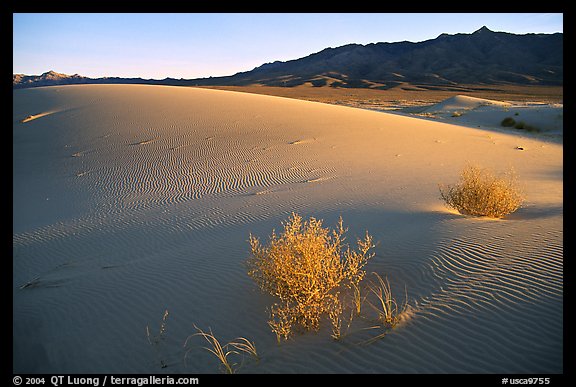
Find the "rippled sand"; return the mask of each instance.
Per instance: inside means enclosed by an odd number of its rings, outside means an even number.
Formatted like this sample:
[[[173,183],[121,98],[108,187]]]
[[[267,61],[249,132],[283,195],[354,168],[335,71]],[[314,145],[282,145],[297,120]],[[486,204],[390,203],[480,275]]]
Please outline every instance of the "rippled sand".
[[[563,181],[562,144],[514,134],[492,132],[397,115],[281,98],[205,89],[131,85],[82,85],[14,90],[13,127],[13,316],[14,372],[205,373],[219,372],[215,359],[199,347],[182,348],[187,337],[195,332],[193,324],[212,331],[224,342],[243,335],[256,343],[262,361],[245,365],[239,372],[256,373],[287,372],[432,373],[439,372],[554,373],[563,371]],[[342,214],[351,242],[368,230],[379,243],[367,270],[388,277],[396,294],[409,294],[410,316],[386,337],[369,345],[359,345],[374,334],[369,331],[353,331],[341,342],[331,341],[329,329],[301,336],[279,346],[266,323],[270,298],[260,293],[247,275],[243,264],[249,253],[249,233],[265,238],[293,211],[323,219],[331,227]],[[526,206],[502,221],[465,217],[447,210],[439,198],[437,183],[454,183],[463,165],[469,161],[500,170],[514,165],[527,197]],[[157,332],[165,309],[169,310],[165,340],[159,352],[146,341],[146,326]],[[169,367],[159,368],[159,355]]]

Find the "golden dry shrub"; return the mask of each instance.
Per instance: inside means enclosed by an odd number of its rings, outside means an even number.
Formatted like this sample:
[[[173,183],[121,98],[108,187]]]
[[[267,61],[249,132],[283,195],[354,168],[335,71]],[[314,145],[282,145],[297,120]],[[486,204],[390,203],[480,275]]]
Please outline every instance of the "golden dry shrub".
[[[501,218],[517,210],[521,205],[524,199],[518,187],[516,175],[512,169],[502,176],[497,176],[490,170],[473,165],[467,165],[461,173],[459,183],[452,186],[439,186],[441,198],[445,201],[447,205],[463,214],[478,216],[485,216],[495,218]]]
[[[258,238],[250,235],[251,254],[247,262],[249,275],[263,291],[277,297],[279,301],[270,308],[271,318],[268,323],[278,339],[290,337],[294,331],[318,330],[322,316],[327,314],[333,325],[334,338],[339,336],[340,316],[342,309],[342,297],[350,292],[361,281],[366,273],[362,269],[373,255],[368,252],[373,246],[371,237],[367,232],[364,239],[358,240],[358,251],[351,250],[344,242],[345,231],[341,217],[335,231],[322,227],[322,221],[312,217],[305,222],[300,215],[293,213],[285,224],[283,231],[279,236],[273,231],[266,246],[262,245]]]

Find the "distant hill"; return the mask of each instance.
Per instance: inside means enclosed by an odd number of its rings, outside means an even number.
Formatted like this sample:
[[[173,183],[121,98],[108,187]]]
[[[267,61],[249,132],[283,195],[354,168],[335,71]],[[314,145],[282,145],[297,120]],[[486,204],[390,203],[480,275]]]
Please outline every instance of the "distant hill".
[[[101,78],[92,78],[81,76],[77,74],[69,75],[58,73],[54,71],[49,71],[40,75],[35,75],[13,74],[13,89],[47,86],[75,84],[151,84],[174,85],[179,85],[185,80],[179,80],[168,78],[161,80],[134,78],[107,77]]]
[[[392,43],[350,44],[335,48],[329,48],[302,58],[284,62],[278,61],[264,64],[250,71],[241,72],[231,76],[194,79],[186,80],[182,79],[146,80],[139,78],[103,78],[93,79],[75,75],[69,76],[51,71],[40,76],[13,75],[13,88],[79,83],[138,83],[210,86],[241,86],[253,84],[289,87],[308,83],[314,86],[353,87],[385,89],[400,85],[410,84],[440,86],[463,84],[510,84],[533,85],[563,85],[563,34],[515,34],[491,31],[485,26],[471,34],[442,34],[434,39],[415,43],[406,41]]]
[[[63,84],[83,83],[87,83],[90,79],[77,74],[69,75],[58,73],[54,71],[49,71],[39,76],[19,74],[13,74],[13,87],[16,88],[36,86],[41,86]]]

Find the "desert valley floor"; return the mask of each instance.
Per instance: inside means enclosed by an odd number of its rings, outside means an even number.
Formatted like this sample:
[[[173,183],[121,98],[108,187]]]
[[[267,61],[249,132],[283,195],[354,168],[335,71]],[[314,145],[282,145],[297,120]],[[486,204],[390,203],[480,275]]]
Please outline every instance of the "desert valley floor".
[[[258,362],[245,361],[238,373],[563,373],[563,139],[513,131],[484,129],[404,115],[269,96],[195,88],[136,85],[76,85],[14,90],[13,97],[13,367],[14,373],[218,373],[218,363],[198,336],[184,345],[196,326],[213,332],[223,343],[242,335],[255,343],[261,357]],[[261,293],[246,272],[250,233],[264,239],[294,212],[322,219],[331,228],[342,215],[351,244],[368,230],[378,243],[366,270],[387,277],[399,299],[407,294],[409,307],[400,325],[380,340],[368,341],[378,333],[353,327],[340,341],[332,340],[329,329],[297,336],[279,345],[267,324],[270,297]],[[514,167],[527,200],[521,209],[499,221],[463,216],[446,208],[439,195],[438,184],[453,184],[468,161],[499,171]],[[157,333],[167,309],[165,340],[155,346],[149,343],[145,328]]]

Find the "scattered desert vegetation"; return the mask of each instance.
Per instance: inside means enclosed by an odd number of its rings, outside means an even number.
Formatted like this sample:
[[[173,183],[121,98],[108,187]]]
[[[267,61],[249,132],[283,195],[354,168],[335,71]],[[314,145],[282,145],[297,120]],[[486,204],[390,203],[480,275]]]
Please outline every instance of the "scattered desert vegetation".
[[[284,226],[283,231],[279,236],[273,231],[267,246],[262,245],[257,237],[250,235],[251,255],[247,262],[249,276],[257,283],[261,290],[278,298],[279,302],[271,306],[269,325],[279,341],[287,339],[296,331],[319,330],[321,316],[327,315],[331,322],[334,338],[339,338],[344,307],[344,299],[348,297],[360,300],[358,285],[365,275],[363,268],[373,255],[369,251],[373,248],[372,237],[368,234],[357,242],[358,251],[353,251],[345,243],[345,231],[341,217],[335,231],[322,227],[322,220],[312,218],[305,222],[300,215],[293,213]],[[360,311],[359,301],[354,308]]]
[[[527,124],[523,121],[517,121],[515,120],[511,117],[507,117],[502,120],[501,125],[501,126],[506,127],[513,127],[516,129],[521,130],[525,130],[529,132],[537,132],[541,131],[537,128],[533,126]],[[516,116],[519,113],[515,113]]]
[[[530,132],[539,132],[539,129],[533,126],[529,125],[522,121],[519,121],[514,125],[515,129],[524,130]]]
[[[244,363],[244,357],[242,357],[242,362],[240,363],[233,362],[231,359],[232,356],[243,356],[245,353],[257,361],[261,360],[260,359],[254,343],[243,337],[240,337],[222,346],[220,342],[215,336],[210,328],[208,333],[194,325],[194,326],[198,333],[193,334],[186,339],[184,346],[186,347],[192,337],[200,336],[205,339],[209,346],[203,348],[211,353],[218,359],[221,371],[227,374],[233,374],[237,372]],[[190,350],[186,351],[187,356]]]
[[[459,183],[452,186],[439,186],[441,198],[445,201],[447,205],[463,214],[496,218],[501,218],[517,210],[521,205],[523,201],[523,197],[518,188],[516,175],[512,169],[501,177],[497,176],[489,170],[472,165],[467,165],[461,173]]]

